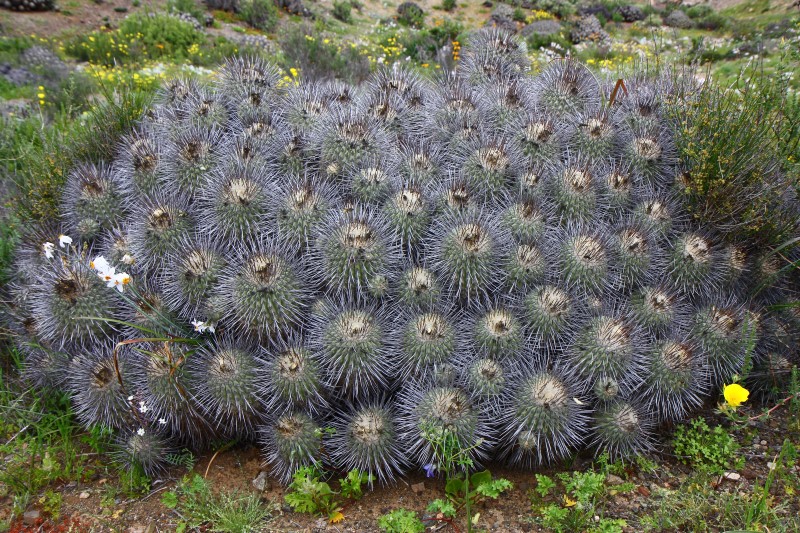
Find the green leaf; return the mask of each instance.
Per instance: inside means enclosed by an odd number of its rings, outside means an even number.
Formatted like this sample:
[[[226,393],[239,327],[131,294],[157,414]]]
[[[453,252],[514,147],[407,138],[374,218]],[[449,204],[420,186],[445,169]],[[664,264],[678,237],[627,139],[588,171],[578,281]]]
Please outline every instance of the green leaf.
[[[176,493],[171,491],[168,491],[163,494],[161,498],[161,503],[166,507],[170,509],[175,509],[178,504],[178,497]]]
[[[428,511],[434,513],[440,513],[444,516],[448,518],[454,518],[456,514],[456,509],[453,502],[447,500],[441,499],[437,499],[430,502],[427,508]]]
[[[465,485],[465,480],[458,477],[455,477],[448,479],[445,489],[445,493],[451,498],[458,500],[459,499],[463,499],[464,495]]]

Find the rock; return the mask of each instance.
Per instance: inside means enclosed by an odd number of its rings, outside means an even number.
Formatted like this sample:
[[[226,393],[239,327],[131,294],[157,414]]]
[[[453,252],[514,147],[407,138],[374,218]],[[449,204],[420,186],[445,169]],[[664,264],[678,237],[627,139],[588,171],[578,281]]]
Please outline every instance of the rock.
[[[620,14],[624,22],[634,22],[643,20],[646,18],[646,14],[644,12],[639,6],[633,5],[622,5],[617,7],[615,11]]]
[[[307,8],[301,0],[279,0],[275,3],[277,3],[278,7],[282,8],[290,14],[299,15],[305,17],[311,17],[312,15],[311,11]]]
[[[732,481],[739,481],[742,477],[740,473],[734,472],[726,472],[723,476],[724,479]]]
[[[603,45],[610,43],[610,37],[608,33],[603,30],[599,20],[593,15],[589,15],[580,18],[571,32],[570,37],[573,43],[590,42]]]
[[[681,10],[675,10],[666,16],[663,20],[664,25],[671,27],[683,29],[687,29],[692,28],[694,24],[691,18],[690,18]]]
[[[502,4],[498,4],[492,12],[491,16],[484,25],[497,27],[515,33],[517,30],[517,25],[513,18],[513,10],[510,5]]]
[[[765,446],[767,445],[767,441],[765,440],[761,440],[760,443],[761,446]]]
[[[397,9],[398,19],[409,25],[415,25],[423,20],[425,15],[423,9],[413,2],[407,1],[399,5]]]
[[[637,492],[644,497],[649,497],[651,494],[651,490],[646,487],[642,485],[641,485],[637,487]]]
[[[749,468],[744,468],[741,474],[745,479],[749,480],[753,480],[758,478],[758,474],[753,470]]]
[[[79,498],[82,499],[88,499],[90,495],[89,492],[84,491],[79,494]]]
[[[267,488],[268,482],[268,476],[267,472],[262,470],[259,473],[256,478],[252,480],[252,484],[257,491],[262,492]]]
[[[493,7],[493,2],[489,0],[485,0],[481,5],[484,7],[490,8]]]
[[[624,480],[618,476],[613,474],[608,474],[606,478],[606,482],[610,485],[614,486],[623,484]]]
[[[424,482],[419,482],[421,483],[412,484],[411,487],[412,491],[416,494],[419,494],[425,491],[425,486]]]
[[[40,519],[41,515],[40,511],[36,510],[32,510],[24,512],[23,517],[23,523],[30,526],[35,525],[38,520]]]
[[[539,35],[544,36],[558,34],[561,30],[561,24],[556,20],[551,19],[547,20],[542,20],[534,21],[524,26],[520,32],[522,36],[527,37],[533,35]]]

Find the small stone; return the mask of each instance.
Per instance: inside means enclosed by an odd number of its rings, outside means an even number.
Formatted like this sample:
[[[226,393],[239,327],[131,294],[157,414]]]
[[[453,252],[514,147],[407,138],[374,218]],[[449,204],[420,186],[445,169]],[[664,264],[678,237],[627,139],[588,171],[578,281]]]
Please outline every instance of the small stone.
[[[252,485],[253,483],[254,488],[260,492],[262,492],[266,489],[268,481],[268,476],[267,472],[262,470],[259,473],[256,478],[252,480]]]
[[[419,483],[413,484],[411,486],[412,491],[416,494],[418,494],[422,493],[425,489],[424,481]]]
[[[733,472],[726,472],[723,477],[728,480],[733,481],[738,481],[741,479],[741,475],[739,473]]]
[[[89,492],[84,491],[79,494],[79,498],[82,499],[88,499],[90,495]]]
[[[767,441],[765,440],[761,440],[760,443],[761,446],[765,446],[767,445]]]
[[[642,485],[641,485],[637,487],[637,491],[641,496],[645,497],[649,497],[651,493],[650,489]]]
[[[36,510],[32,510],[30,511],[26,511],[23,515],[23,523],[27,525],[34,525],[41,515],[40,511]]]
[[[750,480],[756,479],[758,477],[757,473],[753,470],[748,468],[744,468],[742,472],[742,475],[745,479]]]
[[[608,484],[613,486],[620,485],[624,483],[624,480],[618,476],[613,474],[608,474],[606,480]]]

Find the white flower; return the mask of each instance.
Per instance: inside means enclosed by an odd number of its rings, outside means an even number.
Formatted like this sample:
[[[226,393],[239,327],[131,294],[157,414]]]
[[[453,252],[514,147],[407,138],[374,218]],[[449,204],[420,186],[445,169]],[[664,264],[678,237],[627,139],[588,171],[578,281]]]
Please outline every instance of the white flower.
[[[140,401],[139,404],[139,409],[141,413],[146,413],[149,409],[143,401]]]
[[[53,251],[54,253],[55,246],[53,243],[49,242],[45,242],[42,247],[43,249],[44,254],[47,259],[52,259],[54,256]]]
[[[90,267],[100,274],[104,274],[109,271],[114,269],[103,256],[96,256],[90,263]]]
[[[132,255],[128,254],[125,254],[121,259],[122,262],[128,265],[132,265],[135,261]]]
[[[159,424],[164,425],[167,423],[165,419],[163,418],[159,418],[158,420]]]
[[[130,402],[132,402],[134,398],[134,397],[135,396],[131,395],[126,399]]]
[[[140,436],[144,436],[145,432],[144,428],[140,428],[137,430],[137,434]]]
[[[208,324],[203,321],[194,320],[191,322],[196,332],[203,333],[207,331],[213,333],[215,332],[215,326],[212,324]]]
[[[124,291],[124,287],[132,281],[132,279],[130,275],[121,271],[120,273],[113,273],[110,277],[106,278],[107,286],[115,288],[121,293]]]
[[[63,235],[59,235],[59,244],[61,248],[65,248],[65,246],[72,244],[73,241],[71,237],[61,234]]]

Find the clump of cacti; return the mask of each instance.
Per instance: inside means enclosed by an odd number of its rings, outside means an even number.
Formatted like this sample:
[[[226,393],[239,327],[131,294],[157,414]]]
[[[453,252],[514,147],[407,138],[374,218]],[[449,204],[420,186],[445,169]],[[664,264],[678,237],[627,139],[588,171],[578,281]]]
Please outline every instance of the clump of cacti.
[[[286,481],[302,465],[331,463],[337,469],[357,468],[384,482],[436,460],[434,442],[446,434],[477,461],[495,458],[530,467],[551,462],[587,448],[623,457],[653,448],[659,423],[686,418],[747,363],[771,376],[789,367],[798,316],[775,305],[794,287],[786,280],[767,290],[769,308],[748,296],[754,285],[780,270],[769,255],[750,260],[744,246],[727,246],[717,234],[687,217],[674,179],[681,172],[663,105],[675,90],[670,76],[636,77],[610,99],[613,87],[573,60],[555,60],[534,77],[529,71],[524,45],[496,29],[479,32],[455,69],[431,81],[402,66],[382,69],[360,88],[332,81],[282,85],[279,70],[257,59],[235,59],[222,68],[214,85],[179,79],[166,85],[157,104],[120,144],[117,159],[102,165],[81,165],[70,174],[64,194],[62,223],[33,230],[20,248],[12,300],[30,382],[70,392],[80,422],[107,426],[118,431],[121,457],[155,473],[174,446],[201,448],[220,438],[258,441],[276,476]]]

